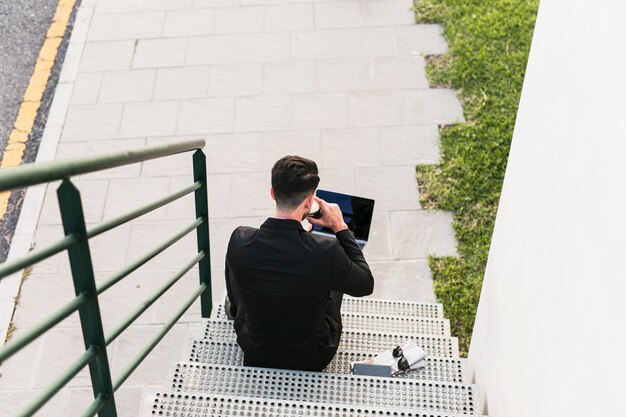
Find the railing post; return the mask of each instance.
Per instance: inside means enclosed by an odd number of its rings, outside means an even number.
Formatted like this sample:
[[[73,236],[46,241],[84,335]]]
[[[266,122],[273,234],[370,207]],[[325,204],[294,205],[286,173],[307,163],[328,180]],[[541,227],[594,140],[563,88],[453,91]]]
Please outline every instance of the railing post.
[[[100,353],[89,365],[94,399],[101,393],[107,397],[106,403],[99,413],[99,417],[117,417],[106,347],[97,295],[94,275],[82,205],[79,191],[68,179],[64,179],[57,192],[64,231],[66,235],[74,234],[80,238],[80,242],[68,249],[70,264],[76,295],[86,293],[91,297],[90,301],[80,307],[79,312],[84,342],[86,350],[94,345]]]
[[[193,163],[194,181],[199,181],[203,183],[203,186],[195,191],[196,218],[201,217],[206,221],[197,228],[197,237],[198,251],[205,251],[206,255],[199,263],[199,268],[200,284],[204,283],[207,285],[205,290],[200,297],[201,301],[201,313],[203,318],[209,318],[211,314],[212,306],[211,275],[210,249],[209,240],[209,221],[208,198],[208,189],[206,165],[206,157],[202,150],[198,149],[193,155]]]

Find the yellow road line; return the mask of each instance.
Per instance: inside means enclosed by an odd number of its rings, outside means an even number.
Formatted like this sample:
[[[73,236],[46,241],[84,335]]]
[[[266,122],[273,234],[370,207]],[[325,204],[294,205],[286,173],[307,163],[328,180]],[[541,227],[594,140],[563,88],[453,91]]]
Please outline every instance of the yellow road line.
[[[12,167],[21,164],[28,139],[33,127],[57,54],[71,16],[76,0],[59,0],[59,2],[38,57],[31,77],[18,112],[13,128],[9,136],[5,150],[0,163],[0,169]],[[11,191],[0,192],[0,220],[6,215]]]

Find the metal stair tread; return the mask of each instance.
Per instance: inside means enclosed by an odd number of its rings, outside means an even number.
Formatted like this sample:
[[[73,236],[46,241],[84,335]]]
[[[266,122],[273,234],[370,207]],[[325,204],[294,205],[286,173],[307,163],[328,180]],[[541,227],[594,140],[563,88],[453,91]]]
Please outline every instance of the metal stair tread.
[[[458,358],[458,342],[457,338],[451,337],[445,337],[412,333],[375,332],[367,331],[343,329],[339,350],[369,353],[370,352],[380,352],[395,346],[400,342],[409,339],[413,340],[427,352],[431,356]],[[208,340],[225,341],[232,342],[236,341],[236,335],[232,325],[232,321],[216,319],[206,319],[203,334],[203,339]]]
[[[362,330],[407,333],[429,334],[445,336],[450,336],[450,324],[448,319],[401,316],[346,312],[342,312],[342,324],[345,329],[356,330]],[[216,306],[216,310],[213,318],[226,320],[227,318],[222,304]]]
[[[367,297],[356,297],[344,296],[342,304],[342,312],[349,312],[370,314],[400,316],[435,318],[444,318],[443,305],[439,303],[432,303],[390,300]]]
[[[475,385],[414,380],[410,379],[388,378],[277,369],[181,362],[175,366],[171,380],[171,389],[180,391],[242,396],[278,400],[301,401],[348,405],[357,403],[366,406],[388,406],[403,409],[466,414],[474,414]]]
[[[235,342],[231,342],[204,340],[192,340],[187,348],[188,355],[186,356],[190,362],[208,364],[243,365],[243,352]],[[459,383],[463,382],[463,371],[464,367],[461,359],[434,357],[428,356],[426,360],[426,366],[414,371],[402,375],[403,378]],[[350,373],[350,362],[362,360],[373,356],[377,353],[367,353],[339,350],[334,358],[324,371],[332,373]]]
[[[391,407],[371,407],[360,404],[354,405],[340,405],[310,402],[253,398],[249,397],[181,392],[166,392],[154,393],[146,402],[143,416],[194,417],[222,416],[227,417],[273,416],[346,417],[359,417],[363,416],[380,417],[455,417],[468,416],[462,414],[424,411],[404,410]]]

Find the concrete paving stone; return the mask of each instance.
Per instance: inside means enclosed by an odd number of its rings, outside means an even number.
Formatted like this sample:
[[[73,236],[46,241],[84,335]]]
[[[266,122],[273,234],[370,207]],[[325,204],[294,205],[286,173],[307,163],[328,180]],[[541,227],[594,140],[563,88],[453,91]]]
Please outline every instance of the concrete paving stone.
[[[320,94],[310,94],[294,95],[292,100],[293,112],[292,126],[296,129],[335,128],[348,126],[348,108],[346,95],[341,93],[324,93]]]
[[[221,98],[217,99],[187,100],[181,102],[178,124],[176,130],[177,134],[199,134],[232,132],[234,128],[235,110],[235,100],[232,98]]]
[[[135,417],[140,415],[140,409],[143,393],[143,387],[139,386],[128,387],[124,385],[117,390],[114,395],[117,412],[119,416]],[[91,388],[74,388],[68,390],[69,399],[68,400],[68,413],[63,417],[72,417],[80,415],[94,400],[93,394]]]
[[[163,324],[170,320],[181,306],[182,301],[189,298],[190,294],[198,288],[199,284],[199,271],[195,268],[183,276],[176,284],[155,303],[153,307],[154,313],[152,320],[152,324]],[[201,321],[201,309],[200,298],[183,314],[178,323],[192,323]],[[162,271],[158,275],[159,286],[173,278],[178,271],[173,270],[171,271]]]
[[[102,103],[122,103],[129,102],[148,101],[152,98],[156,74],[156,70],[151,69],[145,70],[111,71],[104,74],[98,100]]]
[[[350,121],[350,125],[355,127],[370,126],[400,125],[405,124],[407,119],[405,102],[403,92],[399,91],[391,90],[387,91],[361,92],[354,92],[349,94]]]
[[[164,39],[145,39],[137,41],[135,52],[133,59],[132,66],[134,68],[169,67],[182,65],[185,59],[187,38],[166,38]]]
[[[223,261],[218,264],[220,266],[217,268],[212,268],[211,276],[212,274],[211,282],[213,305],[213,312],[218,307],[215,307],[224,300],[224,296],[226,292],[225,281],[225,272],[224,263]],[[192,335],[200,334],[201,330],[199,329],[196,331],[192,331]],[[200,323],[190,323],[190,328],[195,325]],[[194,306],[190,307],[194,309]]]
[[[327,129],[322,131],[322,142],[323,164],[323,168],[330,168],[379,166],[382,165],[382,156],[378,150],[380,146],[379,130],[375,128],[351,128],[347,129]]]
[[[270,195],[271,177],[269,172],[264,172],[260,173],[245,173],[238,175],[232,177],[231,201],[230,203],[232,217],[243,217],[266,216],[272,215],[275,208],[275,204]]]
[[[283,95],[274,95],[276,96],[237,97],[235,126],[236,130],[241,132],[252,131],[262,131],[281,130],[288,129],[291,125],[291,97]]]
[[[290,0],[291,3],[317,3],[322,2],[333,1],[335,0]]]
[[[0,366],[0,373],[2,376],[0,379],[0,398],[2,398],[4,390],[24,390],[32,387],[39,361],[40,352],[44,339],[40,337],[36,339],[10,358],[2,362]],[[29,328],[19,326],[16,322],[16,329],[12,337],[17,337],[24,333]],[[4,412],[6,402],[2,401],[3,408],[0,412]],[[18,400],[16,396],[11,399]],[[21,406],[17,409],[19,410],[24,406]]]
[[[163,36],[168,37],[207,35],[214,33],[215,13],[214,9],[187,9],[185,10],[176,10],[168,11],[165,19],[165,23],[163,31]]]
[[[203,8],[224,7],[232,7],[240,5],[240,0],[193,0],[193,8]]]
[[[343,29],[342,55],[346,57],[373,57],[392,56],[396,55],[395,39],[391,28],[386,28],[380,27],[378,28],[353,28]]]
[[[314,15],[313,4],[281,4],[279,5],[273,5],[265,6],[263,30],[267,32],[278,31],[287,31],[308,30],[314,28]]]
[[[191,223],[194,219],[176,220],[161,220],[157,222],[142,219],[134,222],[131,228],[127,258],[128,263],[138,258],[181,231]],[[165,269],[181,268],[185,263],[190,261],[197,253],[196,234],[192,231],[167,249],[151,260],[140,269],[144,271],[157,271]]]
[[[141,10],[142,6],[143,0],[98,0],[96,3],[96,12],[129,12]]]
[[[77,75],[72,91],[71,104],[93,104],[97,102],[101,83],[104,74],[95,72],[93,73],[82,73]]]
[[[170,100],[190,98],[204,98],[208,96],[210,67],[199,66],[199,67],[162,68],[157,71],[156,82],[154,88],[154,100]]]
[[[126,385],[162,384],[169,371],[169,366],[163,365],[173,363],[183,356],[184,344],[179,342],[189,336],[186,324],[176,324],[127,380]],[[132,326],[120,336],[119,341],[115,347],[115,359],[111,367],[114,378],[128,365],[160,330],[161,325],[142,326]]]
[[[254,6],[252,7],[243,7],[221,8],[215,9],[215,17],[214,34],[248,33],[263,32],[263,22],[264,8],[261,6]]]
[[[427,302],[436,302],[433,289],[433,281],[429,265],[427,260],[408,261],[375,261],[369,262],[370,267],[375,279],[374,291],[372,297],[402,301]]]
[[[446,125],[460,122],[464,122],[463,109],[458,99],[452,90],[444,89],[424,89],[422,90],[409,90],[404,92],[406,98],[408,115],[408,122],[411,124],[433,124]]]
[[[62,142],[58,145],[55,159],[62,159],[77,158],[89,154],[93,155],[121,151],[138,148],[144,146],[147,142],[143,139],[115,139],[113,140],[99,140],[76,142]],[[80,180],[106,179],[123,178],[135,178],[140,176],[141,164],[131,164],[115,168],[95,172],[79,176]]]
[[[42,392],[42,390],[23,391],[19,390],[8,390],[0,389],[0,404],[2,404],[2,410],[0,410],[0,415],[6,417],[18,415],[32,402],[34,398]],[[51,400],[38,411],[38,415],[49,417],[66,417],[66,410],[68,399],[68,390],[62,390],[57,394]]]
[[[356,183],[356,191],[358,195],[375,199],[376,203],[375,210],[400,210],[407,209],[420,210],[418,186],[415,176],[415,166],[403,166],[401,167],[382,167],[360,168],[356,169],[355,173]]]
[[[128,244],[131,226],[131,224],[127,223],[88,240],[89,242],[93,266],[95,271],[117,271],[126,265],[126,255],[128,248]],[[90,228],[95,224],[88,224],[87,227]]]
[[[88,41],[107,41],[127,39],[131,39],[154,38],[162,35],[165,18],[165,11],[149,11],[147,12],[113,13],[95,13],[91,21],[88,34]]]
[[[324,92],[356,91],[357,90],[370,90],[372,86],[370,79],[370,67],[369,60],[365,58],[356,58],[354,59],[327,59],[317,61],[317,70],[319,87],[319,91]]]
[[[181,176],[186,175],[188,182],[186,185],[190,185],[193,177],[193,169],[192,158],[193,152],[187,152],[142,162],[141,165],[141,177],[159,177],[167,184],[167,177]],[[148,145],[154,145],[164,143],[171,143],[176,141],[171,137],[163,138],[148,138]],[[187,139],[198,139],[190,137]]]
[[[421,211],[394,212],[390,214],[392,237],[393,241],[394,259],[426,259],[429,255],[440,256],[457,256],[455,235],[451,225],[452,221],[451,213],[440,211]]]
[[[386,211],[375,211],[372,220],[372,225],[369,236],[368,242],[363,251],[365,257],[368,262],[378,260],[389,260],[393,259],[392,250],[391,235],[389,229],[389,213]],[[365,197],[369,197],[371,196],[363,195]],[[377,200],[375,204],[379,204]]]
[[[63,238],[65,234],[61,225],[38,225],[33,240],[32,247],[38,249],[47,247]],[[67,254],[63,252],[53,256],[34,264],[31,273],[42,273],[44,274],[49,273],[68,272],[70,269]]]
[[[263,134],[262,161],[261,170],[269,172],[277,160],[287,155],[296,155],[311,159],[317,163],[319,169],[322,167],[322,155],[321,136],[319,131],[315,130],[298,130],[296,131],[270,132]]]
[[[80,71],[85,72],[119,70],[130,69],[135,46],[135,41],[131,40],[122,40],[120,41],[96,42],[86,43],[83,50],[80,66]]]
[[[192,0],[98,0],[96,7],[98,12],[122,12],[148,10],[158,10],[181,9],[188,8],[192,5]]]
[[[374,89],[389,89],[428,88],[428,81],[426,77],[425,64],[424,58],[420,56],[404,56],[400,57],[387,57],[383,59],[374,59],[372,62],[372,84]]]
[[[263,137],[261,133],[248,133],[244,134],[214,135],[206,138],[207,172],[212,174],[259,171],[261,167],[261,153]]]
[[[422,24],[418,25],[412,25],[392,28],[395,37],[398,55],[421,55],[423,56],[444,54],[447,50],[447,44],[443,37],[443,28],[439,25],[435,25]]]
[[[163,10],[186,9],[192,6],[192,0],[143,0],[141,4],[142,10]]]
[[[231,175],[223,175],[216,174],[212,175],[208,175],[207,182],[208,180],[209,217],[226,217],[231,213],[230,204],[230,200],[232,177]]]
[[[239,53],[239,35],[220,35],[218,36],[194,37],[189,38],[188,46],[185,60],[185,64],[190,65],[204,65],[220,63],[231,63],[237,61]]]
[[[239,60],[248,62],[253,61],[270,61],[285,60],[289,58],[290,52],[290,33],[257,33],[255,34],[247,34],[241,35],[240,39]]]
[[[435,164],[440,161],[439,144],[439,131],[437,126],[433,125],[424,125],[420,126],[384,127],[380,128],[383,159],[385,165],[409,165],[414,166],[420,164]]]
[[[207,178],[208,182],[208,190],[209,212],[209,217],[229,217],[230,210],[231,174],[209,174]],[[195,199],[193,193],[169,204],[166,208],[166,214],[165,219],[170,220],[195,219]],[[187,186],[192,182],[189,176],[177,176],[171,178],[170,193],[179,190]]]
[[[334,29],[332,30],[318,30],[292,33],[291,38],[291,55],[292,59],[307,59],[330,58],[342,58],[342,30]]]
[[[263,87],[263,65],[259,63],[247,63],[243,64],[225,64],[212,66],[210,70],[210,81],[209,94],[216,97],[223,96],[236,96],[257,95],[261,94]]]
[[[95,139],[112,139],[117,137],[122,114],[122,104],[90,104],[88,105],[70,105],[67,113],[66,120],[63,130],[61,140],[64,141],[83,141]]]
[[[56,327],[48,331],[43,337],[43,344],[40,352],[39,365],[34,377],[32,387],[42,389],[47,387],[51,384],[72,364],[83,354],[85,350],[82,333],[80,326],[74,326],[72,327]],[[69,387],[87,387],[91,385],[88,368],[84,368],[81,372],[72,379],[66,386]]]
[[[80,192],[84,215],[86,223],[96,223],[102,221],[103,210],[109,182],[108,180],[92,180],[84,181],[74,178],[72,181]],[[60,213],[56,191],[59,184],[55,183],[54,185],[48,187],[40,215],[38,224],[46,225],[53,224],[61,224],[61,220]]]
[[[163,101],[164,102],[129,103],[125,105],[120,130],[119,137],[144,137],[154,135],[173,135],[176,130],[179,102]]]
[[[259,5],[274,4],[282,4],[289,3],[289,1],[287,0],[240,0],[239,2],[241,6]],[[205,0],[208,1],[212,1],[210,0]],[[197,1],[201,1],[203,0],[199,0]]]
[[[365,22],[366,26],[384,26],[407,25],[415,25],[415,13],[413,10],[413,2],[409,0],[365,0]]]
[[[140,270],[134,272],[110,288],[105,292],[99,295],[99,303],[105,336],[109,334],[138,307],[144,303],[146,299],[156,291],[165,280],[157,279],[157,273],[153,271],[144,271]],[[154,313],[154,306],[153,306],[136,319],[135,324],[148,324],[152,322],[152,317]],[[107,271],[96,274],[98,284],[107,280],[113,275],[113,272]]]
[[[355,177],[353,169],[319,169],[320,183],[318,188],[346,194],[355,194],[356,187],[355,184]]]
[[[309,60],[299,60],[297,61],[269,62],[263,64],[263,72],[264,76],[263,89],[263,94],[277,94],[300,93],[317,92],[316,66],[315,61]]]
[[[151,178],[115,179],[111,180],[105,204],[104,215],[104,219],[109,219],[123,214],[166,196],[169,184],[169,180],[166,172],[164,172],[161,177]],[[158,209],[141,217],[144,220],[157,220],[165,218],[163,209]]]
[[[315,20],[316,28],[334,28],[361,27],[365,26],[365,1],[334,1],[315,4]]]

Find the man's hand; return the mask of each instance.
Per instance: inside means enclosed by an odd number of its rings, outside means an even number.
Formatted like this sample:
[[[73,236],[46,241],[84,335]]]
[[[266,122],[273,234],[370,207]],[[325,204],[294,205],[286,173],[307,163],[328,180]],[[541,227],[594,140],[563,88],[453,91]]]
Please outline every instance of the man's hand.
[[[343,219],[343,216],[340,207],[336,204],[327,202],[315,196],[314,197],[316,202],[319,204],[322,216],[319,220],[311,217],[306,218],[311,224],[320,225],[330,228],[335,233],[348,228]]]

